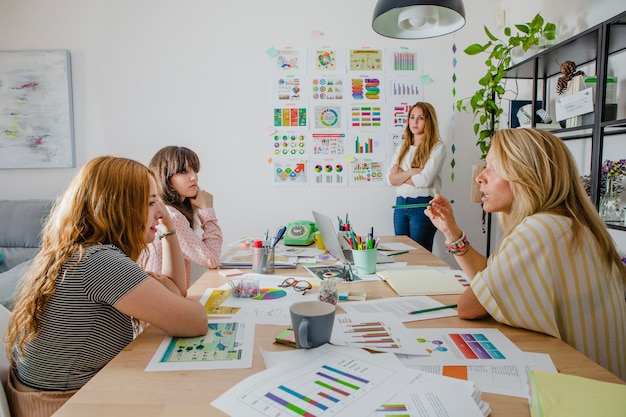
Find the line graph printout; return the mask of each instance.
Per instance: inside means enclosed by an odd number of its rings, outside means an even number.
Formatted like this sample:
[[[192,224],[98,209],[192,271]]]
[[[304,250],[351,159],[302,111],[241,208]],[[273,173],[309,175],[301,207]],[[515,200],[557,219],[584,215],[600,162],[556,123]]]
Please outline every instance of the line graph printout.
[[[258,416],[269,417],[306,416],[311,417],[353,415],[365,415],[378,407],[396,391],[398,386],[403,386],[409,383],[415,375],[409,370],[400,371],[391,369],[373,360],[369,361],[343,352],[329,351],[322,355],[318,355],[307,361],[293,361],[267,369],[251,376],[235,386],[214,401],[213,405],[232,416]]]

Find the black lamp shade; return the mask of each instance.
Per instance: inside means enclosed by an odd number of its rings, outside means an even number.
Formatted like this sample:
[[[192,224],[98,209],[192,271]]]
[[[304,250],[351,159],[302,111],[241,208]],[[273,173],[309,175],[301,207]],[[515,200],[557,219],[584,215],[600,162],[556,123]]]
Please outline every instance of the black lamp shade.
[[[378,0],[374,10],[372,24],[373,30],[383,36],[401,39],[416,39],[436,37],[457,31],[465,25],[465,12],[462,0]]]

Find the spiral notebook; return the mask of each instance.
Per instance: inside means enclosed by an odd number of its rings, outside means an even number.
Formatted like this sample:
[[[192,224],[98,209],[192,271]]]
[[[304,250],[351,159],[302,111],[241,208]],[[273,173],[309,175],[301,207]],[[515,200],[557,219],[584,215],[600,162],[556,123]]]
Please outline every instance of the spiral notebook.
[[[387,282],[390,287],[400,296],[434,295],[453,294],[460,294],[467,288],[454,274],[452,270],[450,273],[444,273],[428,267],[410,267],[406,268],[377,271],[377,275]]]

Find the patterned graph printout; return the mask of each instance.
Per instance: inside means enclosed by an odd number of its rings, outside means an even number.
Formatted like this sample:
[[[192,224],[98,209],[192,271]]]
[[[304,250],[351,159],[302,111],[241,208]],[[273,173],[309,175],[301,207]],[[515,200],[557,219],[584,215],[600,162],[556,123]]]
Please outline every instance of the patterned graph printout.
[[[252,357],[254,326],[244,322],[222,321],[210,321],[207,326],[207,332],[204,336],[188,338],[180,338],[166,337],[157,350],[147,367],[146,371],[190,370],[203,369],[245,368],[252,366]]]
[[[311,417],[326,416],[359,415],[358,410],[372,410],[380,406],[380,398],[391,398],[398,385],[402,386],[408,383],[415,376],[411,372],[403,374],[373,362],[369,362],[347,354],[334,351],[301,363],[274,367],[251,376],[235,387],[225,396],[219,398],[212,404],[228,413],[232,411],[237,415],[254,416],[306,416]],[[294,371],[293,366],[297,366],[297,372]],[[349,410],[357,411],[353,415]]]

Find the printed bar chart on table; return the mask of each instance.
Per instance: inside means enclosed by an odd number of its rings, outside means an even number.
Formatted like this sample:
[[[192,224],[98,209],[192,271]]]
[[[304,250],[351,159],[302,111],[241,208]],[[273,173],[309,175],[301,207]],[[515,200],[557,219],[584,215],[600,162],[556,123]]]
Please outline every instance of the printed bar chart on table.
[[[399,373],[395,370],[386,368],[381,364],[340,353],[329,352],[325,355],[300,363],[286,363],[282,366],[273,367],[249,377],[212,404],[228,413],[232,411],[235,415],[276,417],[297,416],[317,417],[346,415],[350,413],[361,416],[365,410],[376,410],[384,400],[393,397],[395,384],[406,385],[415,377],[410,373]],[[293,372],[296,367],[299,372]]]

